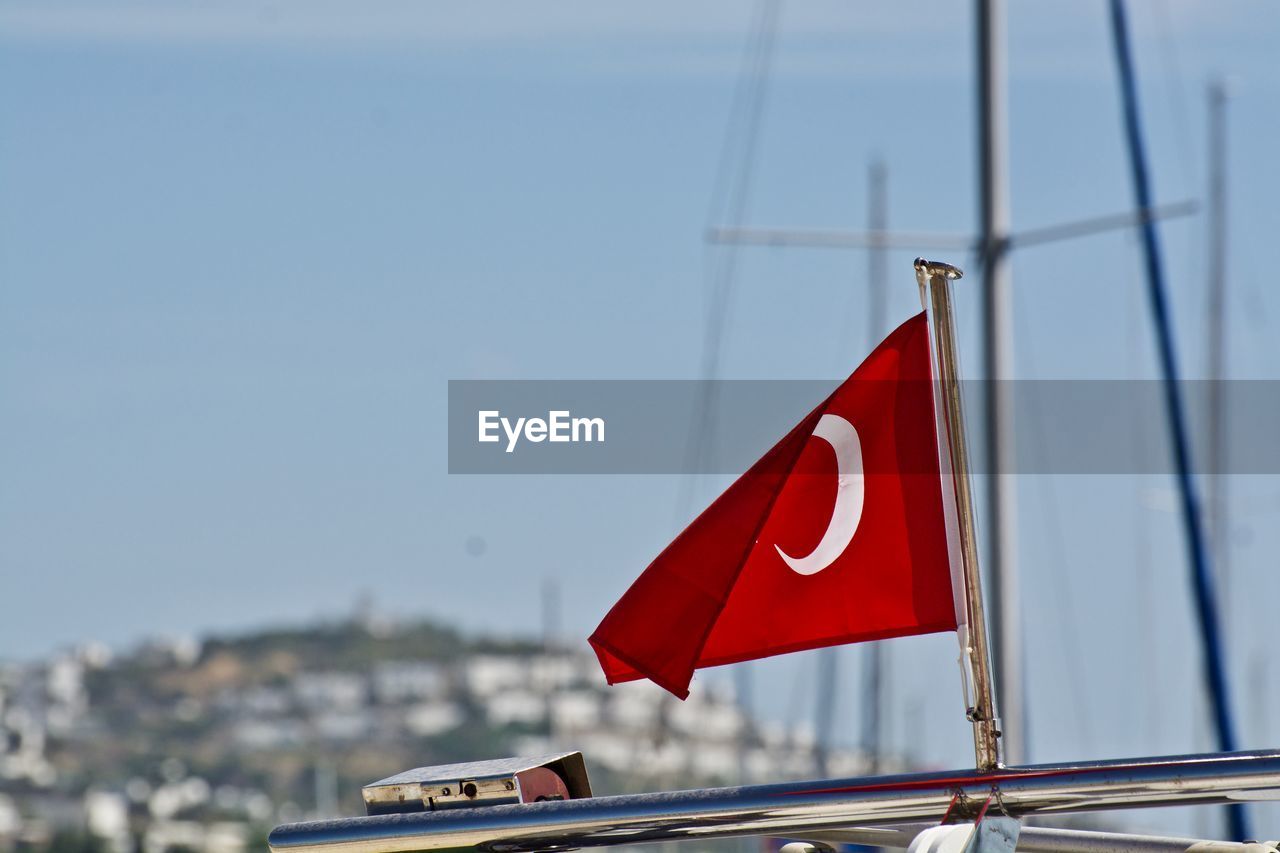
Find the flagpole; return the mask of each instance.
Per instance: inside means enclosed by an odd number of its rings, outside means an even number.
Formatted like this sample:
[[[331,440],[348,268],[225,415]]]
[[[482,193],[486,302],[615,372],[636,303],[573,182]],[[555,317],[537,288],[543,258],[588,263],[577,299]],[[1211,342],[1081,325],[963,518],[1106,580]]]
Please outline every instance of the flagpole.
[[[981,586],[964,420],[959,382],[950,282],[963,276],[959,269],[948,264],[917,258],[914,264],[923,302],[927,292],[932,314],[935,348],[955,496],[965,601],[966,630],[962,631],[973,694],[966,714],[973,724],[976,767],[980,770],[993,770],[1001,766],[999,721],[996,716],[991,666]]]

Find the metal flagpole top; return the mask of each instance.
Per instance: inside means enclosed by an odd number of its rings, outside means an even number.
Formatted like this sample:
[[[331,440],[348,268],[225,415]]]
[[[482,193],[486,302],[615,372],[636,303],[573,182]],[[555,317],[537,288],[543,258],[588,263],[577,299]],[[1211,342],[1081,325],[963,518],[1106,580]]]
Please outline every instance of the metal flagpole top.
[[[959,268],[944,262],[932,261],[919,257],[913,262],[919,278],[922,275],[942,275],[951,280],[963,278],[963,272]]]
[[[923,310],[929,310],[928,288],[930,276],[939,276],[949,280],[955,280],[962,277],[963,273],[959,268],[943,262],[931,261],[921,257],[917,257],[914,262],[914,266],[920,293],[921,306]]]

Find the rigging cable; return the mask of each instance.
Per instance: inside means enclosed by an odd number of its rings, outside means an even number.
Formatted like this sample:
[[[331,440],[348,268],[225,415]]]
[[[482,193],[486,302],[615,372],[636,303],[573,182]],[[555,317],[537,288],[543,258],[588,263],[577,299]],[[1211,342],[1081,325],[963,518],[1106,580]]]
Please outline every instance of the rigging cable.
[[[1153,606],[1155,584],[1153,570],[1154,562],[1149,481],[1152,475],[1138,471],[1133,474],[1133,501],[1136,535],[1134,559],[1138,593],[1136,607],[1139,634],[1145,641],[1138,660],[1147,662],[1139,667],[1143,675],[1142,694],[1146,701],[1144,726],[1147,739],[1146,751],[1154,755],[1160,750],[1160,733],[1163,728],[1163,700],[1159,686],[1163,681],[1159,651],[1164,641],[1159,635],[1165,621],[1155,618]],[[1140,371],[1139,339],[1145,330],[1141,322],[1141,293],[1131,288],[1126,288],[1126,381],[1137,381]],[[1134,417],[1131,422],[1129,451],[1133,459],[1141,459],[1147,440],[1143,422]],[[1141,274],[1141,263],[1137,256],[1136,248],[1131,240],[1126,242],[1125,256],[1131,268],[1126,277],[1138,278]]]
[[[1176,131],[1172,134],[1178,155],[1178,163],[1185,186],[1182,195],[1192,197],[1192,188],[1201,185],[1199,173],[1200,160],[1192,155],[1191,140],[1196,138],[1192,131],[1192,124],[1186,105],[1189,101],[1186,79],[1183,69],[1168,2],[1152,3],[1153,17],[1159,30],[1161,49],[1157,52],[1164,67],[1163,72],[1169,83],[1166,89],[1170,117]]]
[[[1075,600],[1068,579],[1072,575],[1066,563],[1067,541],[1062,528],[1061,512],[1053,472],[1034,468],[1039,489],[1050,558],[1053,565],[1049,575],[1054,587],[1055,612],[1060,645],[1067,664],[1067,675],[1071,685],[1071,693],[1076,696],[1087,696],[1086,681],[1080,657],[1081,643],[1077,627],[1080,623]],[[1042,463],[1049,459],[1045,424],[1046,418],[1038,396],[1033,392],[1030,397],[1032,402],[1030,424],[1034,450]],[[1095,741],[1089,708],[1080,702],[1073,710],[1082,743],[1086,753]],[[1034,359],[1034,342],[1029,340],[1018,356],[1026,365],[1026,376],[1039,376]],[[1022,749],[1028,752],[1029,736]]]
[[[780,4],[779,0],[760,0],[752,39],[745,55],[726,131],[705,230],[722,214],[733,227],[743,224],[750,199],[759,138],[776,41]],[[738,258],[738,246],[704,249],[707,300],[701,370],[702,392],[697,400],[689,443],[689,466],[676,507],[682,518],[687,518],[694,499],[694,487],[710,447],[717,399],[714,382],[718,377]],[[739,748],[739,773],[745,783],[748,772],[747,747],[759,741],[754,706],[752,670],[750,664],[740,664],[734,669],[735,687],[743,717]],[[734,143],[742,139],[737,168],[729,184]]]
[[[732,224],[742,224],[748,205],[765,102],[766,85],[771,72],[780,10],[780,0],[760,0],[740,67],[714,179],[704,230],[712,226],[718,216],[727,216]],[[694,501],[694,488],[708,455],[716,397],[713,384],[719,373],[720,359],[736,267],[737,247],[729,246],[717,252],[711,248],[704,250],[705,325],[700,369],[701,389],[695,401],[686,453],[686,466],[676,499],[674,524],[679,528],[688,523]],[[746,741],[757,739],[751,696],[750,672],[745,665],[738,666],[737,701],[743,717],[741,737]],[[659,713],[653,739],[655,743],[665,739],[668,712],[675,697],[663,697],[663,713]],[[740,758],[740,774],[746,771],[745,752]],[[645,748],[642,739],[637,739],[636,751]],[[732,161],[741,147],[736,170]]]
[[[752,188],[760,128],[763,119],[768,81],[771,74],[780,8],[780,0],[761,0],[731,109],[706,224],[708,229],[720,215],[733,227],[741,226],[745,218]],[[738,259],[738,246],[706,248],[705,291],[707,297],[701,370],[702,392],[696,402],[687,455],[688,466],[680,499],[676,505],[680,523],[687,518],[693,499],[693,477],[705,463],[714,422],[715,394],[713,381],[718,378]],[[736,171],[730,166],[737,139],[742,139]]]
[[[1191,578],[1203,649],[1204,675],[1211,699],[1219,750],[1230,752],[1237,748],[1212,578],[1202,528],[1199,502],[1191,469],[1189,437],[1185,420],[1158,234],[1154,221],[1148,220],[1139,225],[1148,286],[1149,299],[1156,329],[1166,409],[1170,427],[1184,528],[1191,565]],[[1139,210],[1152,207],[1152,194],[1141,127],[1136,83],[1123,0],[1110,0],[1111,23],[1123,108],[1123,116],[1136,204]],[[1247,814],[1242,803],[1227,805],[1229,829],[1235,840],[1242,841],[1250,837]]]

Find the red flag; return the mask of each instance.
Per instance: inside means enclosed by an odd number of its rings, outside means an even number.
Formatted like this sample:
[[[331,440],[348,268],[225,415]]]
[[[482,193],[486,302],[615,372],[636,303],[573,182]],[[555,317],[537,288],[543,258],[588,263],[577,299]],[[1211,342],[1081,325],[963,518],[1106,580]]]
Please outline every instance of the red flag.
[[[743,475],[662,552],[613,607],[590,639],[610,684],[645,677],[685,699],[694,669],[824,646],[956,629],[957,624],[948,541],[948,525],[940,474],[927,322],[923,313],[904,323],[881,343],[852,376]]]

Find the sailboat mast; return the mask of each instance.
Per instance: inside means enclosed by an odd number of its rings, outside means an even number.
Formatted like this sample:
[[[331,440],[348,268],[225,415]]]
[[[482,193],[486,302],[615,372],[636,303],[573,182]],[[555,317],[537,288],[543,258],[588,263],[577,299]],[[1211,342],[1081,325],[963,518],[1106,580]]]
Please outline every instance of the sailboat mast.
[[[888,225],[887,165],[878,158],[871,162],[868,172],[868,231],[873,240],[868,252],[868,283],[870,291],[868,342],[871,347],[888,333],[888,288],[885,237]],[[873,641],[867,645],[864,655],[865,667],[863,696],[864,708],[861,745],[868,758],[868,770],[872,775],[880,771],[884,749],[885,663],[887,648],[883,641]]]
[[[1005,8],[1004,0],[977,0],[975,10],[976,36],[980,228],[977,245],[981,256],[984,378],[986,382],[984,402],[986,426],[984,449],[988,468],[987,511],[991,623],[995,684],[1003,717],[1005,757],[1014,764],[1025,761],[1021,645],[1016,564],[1016,498],[1012,468],[1013,429],[1009,382],[1012,378],[1012,304],[1009,273],[1010,221],[1007,169],[1007,90]]]

